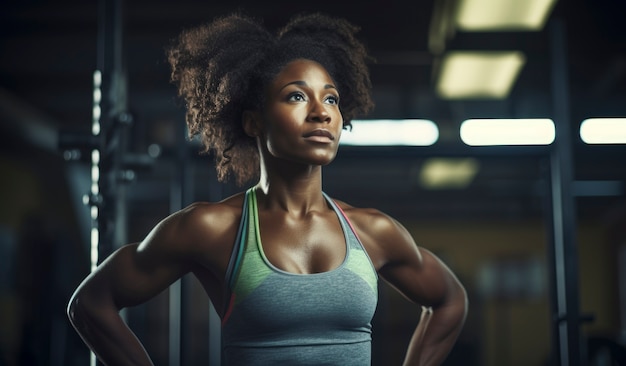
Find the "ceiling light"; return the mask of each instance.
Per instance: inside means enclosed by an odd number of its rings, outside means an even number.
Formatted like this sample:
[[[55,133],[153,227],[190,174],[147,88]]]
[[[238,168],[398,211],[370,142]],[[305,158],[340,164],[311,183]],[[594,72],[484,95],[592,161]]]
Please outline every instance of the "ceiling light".
[[[557,0],[460,0],[455,19],[456,26],[459,30],[468,31],[496,31],[509,30],[513,31],[518,30],[534,31],[541,30],[544,26],[548,17]]]
[[[429,146],[435,143],[438,139],[439,135],[439,131],[436,124],[430,120],[416,119],[406,119],[402,120],[352,120],[352,130],[343,130],[339,144],[346,145],[375,146]]]
[[[460,135],[463,142],[468,145],[473,146],[517,145],[548,145],[555,141],[555,127],[552,119],[469,119],[462,123],[460,129]]]
[[[478,171],[479,167],[478,161],[473,158],[430,158],[425,161],[419,175],[419,181],[421,186],[428,189],[436,189],[453,188],[458,189],[463,188],[470,184]]]
[[[626,144],[626,118],[590,118],[582,121],[580,128],[580,136],[583,141],[588,144]]]
[[[488,98],[499,99],[506,98],[515,82],[519,73],[525,62],[525,57],[522,52],[514,51],[479,52],[475,51],[454,51],[446,54],[443,59],[436,89],[441,98],[448,99]]]

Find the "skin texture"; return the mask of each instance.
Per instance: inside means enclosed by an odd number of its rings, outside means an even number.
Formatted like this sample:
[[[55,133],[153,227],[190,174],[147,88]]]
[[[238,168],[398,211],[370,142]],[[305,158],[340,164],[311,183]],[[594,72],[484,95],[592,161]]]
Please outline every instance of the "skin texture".
[[[339,266],[346,255],[343,235],[337,216],[325,201],[322,192],[322,167],[332,162],[336,155],[343,122],[340,110],[340,94],[331,78],[322,66],[312,61],[299,59],[288,63],[276,77],[268,88],[264,107],[260,110],[246,111],[241,118],[245,132],[256,139],[260,155],[260,180],[256,186],[262,242],[266,256],[273,265],[285,271],[304,274],[329,271]],[[224,315],[224,279],[241,215],[244,194],[240,193],[217,203],[196,203],[164,219],[140,243],[128,244],[111,255],[77,289],[69,304],[68,313],[74,326],[85,342],[106,365],[148,365],[152,363],[141,344],[118,315],[120,309],[145,302],[165,289],[184,274],[191,272],[200,280],[220,316]],[[377,210],[357,208],[338,201],[353,225],[380,276],[416,305],[416,312],[422,307],[422,318],[415,330],[406,354],[405,365],[438,365],[445,359],[461,331],[467,311],[467,300],[464,288],[450,270],[430,252],[417,246],[405,228],[394,219]]]

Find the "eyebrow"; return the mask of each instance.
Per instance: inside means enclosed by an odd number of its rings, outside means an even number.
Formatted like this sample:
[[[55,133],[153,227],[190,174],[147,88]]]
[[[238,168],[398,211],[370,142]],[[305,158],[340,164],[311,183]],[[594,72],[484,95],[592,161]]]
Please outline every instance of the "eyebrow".
[[[304,81],[300,80],[298,80],[296,81],[290,82],[284,85],[280,90],[282,90],[285,88],[290,85],[307,86],[309,85]],[[337,89],[334,85],[330,84],[325,84],[324,87],[324,89]]]

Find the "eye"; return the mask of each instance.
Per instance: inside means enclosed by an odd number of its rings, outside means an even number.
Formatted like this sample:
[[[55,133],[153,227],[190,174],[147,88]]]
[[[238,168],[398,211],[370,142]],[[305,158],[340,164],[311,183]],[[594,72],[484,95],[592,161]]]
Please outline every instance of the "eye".
[[[291,102],[299,102],[306,101],[305,95],[299,92],[295,92],[288,95],[287,100]]]
[[[325,101],[327,101],[325,102],[332,105],[336,105],[339,104],[339,97],[334,95],[331,95],[327,97]]]

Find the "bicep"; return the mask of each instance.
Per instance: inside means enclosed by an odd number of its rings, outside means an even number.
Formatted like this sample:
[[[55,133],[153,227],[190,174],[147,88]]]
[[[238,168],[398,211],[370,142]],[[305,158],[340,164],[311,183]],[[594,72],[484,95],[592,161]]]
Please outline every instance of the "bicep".
[[[408,299],[418,304],[429,307],[435,307],[457,300],[464,290],[457,278],[447,265],[431,252],[417,245],[412,236],[404,226],[392,218],[387,217],[379,221],[378,239],[383,263],[379,269],[381,277]]]
[[[412,243],[406,243],[407,248],[402,251],[402,255],[381,268],[380,273],[385,280],[411,301],[427,307],[437,307],[449,301],[460,289],[460,284],[451,270],[438,258],[431,252]]]
[[[157,248],[144,248],[137,243],[126,245],[118,249],[99,265],[95,271],[88,276],[77,290],[78,297],[89,302],[91,306],[113,306],[118,309],[142,303],[157,295],[185,273],[185,267],[172,256],[168,256]]]

